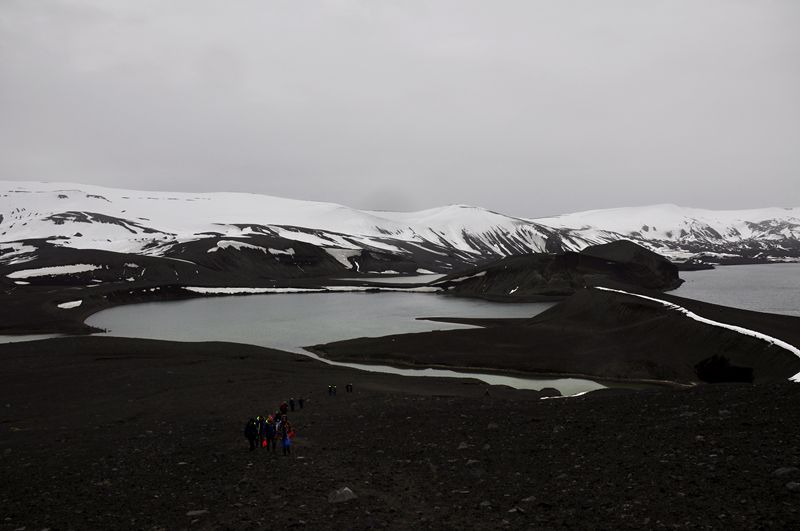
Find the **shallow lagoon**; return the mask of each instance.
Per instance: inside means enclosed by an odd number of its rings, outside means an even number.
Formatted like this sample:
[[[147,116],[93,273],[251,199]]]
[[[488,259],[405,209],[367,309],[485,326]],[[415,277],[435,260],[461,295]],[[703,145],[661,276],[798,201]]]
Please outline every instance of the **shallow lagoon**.
[[[419,293],[388,292],[384,293],[345,292],[337,293],[276,294],[212,297],[121,306],[102,311],[86,320],[88,325],[110,330],[114,335],[184,341],[234,341],[285,350],[294,350],[306,346],[359,337],[375,337],[394,334],[470,327],[465,325],[435,322],[416,319],[422,317],[531,317],[551,307],[551,303],[505,304]]]
[[[375,337],[393,334],[462,328],[470,328],[465,325],[418,320],[417,317],[463,317],[498,318],[531,317],[551,307],[550,303],[506,304],[417,293],[336,293],[280,294],[200,298],[181,301],[148,303],[117,307],[102,311],[86,320],[89,325],[108,330],[109,335],[180,341],[222,341],[246,343],[300,353],[319,359],[301,347],[364,336]],[[540,379],[433,369],[400,369],[386,366],[320,361],[365,370],[417,376],[472,377],[491,383],[526,389],[557,388],[564,394],[573,394],[605,387],[599,383],[575,378]]]

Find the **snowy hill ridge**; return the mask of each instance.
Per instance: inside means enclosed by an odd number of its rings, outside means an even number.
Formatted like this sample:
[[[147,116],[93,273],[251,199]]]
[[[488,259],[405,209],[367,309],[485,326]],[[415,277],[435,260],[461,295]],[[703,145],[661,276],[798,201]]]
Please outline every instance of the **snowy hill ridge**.
[[[634,207],[587,211],[554,217],[533,219],[532,222],[570,233],[579,233],[588,239],[598,238],[605,240],[609,233],[621,236],[641,244],[669,257],[674,260],[705,259],[712,262],[721,258],[762,259],[772,261],[798,259],[800,236],[800,208],[769,208],[742,210],[711,210],[683,207],[671,204],[662,204],[644,207]]]
[[[512,255],[582,249],[586,246],[628,238],[675,260],[797,260],[800,256],[800,208],[729,211],[700,210],[667,205],[590,211],[549,218],[527,219],[511,217],[477,207],[454,205],[415,212],[362,211],[337,204],[296,200],[246,193],[194,193],[133,191],[78,184],[0,181],[0,267],[17,270],[38,261],[49,267],[62,263],[58,250],[105,252],[128,256],[143,256],[184,262],[199,275],[202,268],[219,273],[248,269],[249,275],[267,278],[309,275],[335,275],[339,272],[444,272]],[[175,269],[174,276],[179,278],[187,272]]]
[[[390,271],[413,272],[419,269],[443,271],[495,257],[545,250],[548,234],[540,232],[535,224],[473,207],[451,206],[414,213],[386,213],[361,211],[337,204],[286,199],[263,195],[238,193],[201,193],[145,192],[66,183],[0,182],[0,265],[15,265],[53,255],[53,249],[65,248],[198,261],[218,270],[236,268],[231,253],[250,254],[251,261],[260,250],[286,265],[309,265],[308,260],[318,265],[321,258],[311,247],[323,250],[338,267],[357,271]],[[212,257],[197,257],[216,249],[223,249]],[[293,254],[298,245],[306,253]],[[330,274],[329,267],[319,274]],[[223,240],[234,243],[218,245]]]

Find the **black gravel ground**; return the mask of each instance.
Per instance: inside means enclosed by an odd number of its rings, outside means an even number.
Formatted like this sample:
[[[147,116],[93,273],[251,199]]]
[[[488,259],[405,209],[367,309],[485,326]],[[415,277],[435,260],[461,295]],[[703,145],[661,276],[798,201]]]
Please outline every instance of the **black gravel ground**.
[[[540,400],[537,393],[487,386],[474,381],[398,377],[333,368],[296,356],[248,346],[219,343],[195,344],[85,337],[0,346],[0,528],[7,529],[274,529],[304,526],[311,529],[426,528],[438,529],[557,528],[587,529],[664,528],[793,529],[800,525],[800,386],[786,383],[763,385],[706,385],[684,390],[604,391],[576,398]],[[241,431],[247,418],[274,408],[281,399],[306,397],[306,408],[291,415],[298,432],[292,457],[249,451]],[[331,493],[347,486],[357,498],[339,503],[329,502]],[[330,384],[337,384],[337,397],[326,395]],[[344,393],[348,382],[354,383],[355,393]]]

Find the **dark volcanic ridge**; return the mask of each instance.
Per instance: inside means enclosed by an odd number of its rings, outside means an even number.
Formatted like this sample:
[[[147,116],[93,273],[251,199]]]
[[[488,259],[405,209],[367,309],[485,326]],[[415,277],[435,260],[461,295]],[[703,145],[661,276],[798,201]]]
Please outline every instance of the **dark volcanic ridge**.
[[[669,290],[677,288],[682,282],[678,274],[678,268],[667,259],[635,243],[625,240],[589,247],[579,252],[568,251],[560,254],[537,254],[511,257],[477,268],[473,271],[449,274],[431,285],[442,288],[449,295],[480,298],[498,301],[532,301],[566,297],[587,286],[611,284],[622,284],[654,290]]]

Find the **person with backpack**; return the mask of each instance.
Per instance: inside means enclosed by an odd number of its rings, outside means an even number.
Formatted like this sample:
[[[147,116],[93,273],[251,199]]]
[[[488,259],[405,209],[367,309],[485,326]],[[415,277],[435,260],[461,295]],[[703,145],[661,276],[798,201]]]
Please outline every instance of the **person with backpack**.
[[[279,432],[282,443],[284,455],[291,455],[291,438],[294,434],[294,433],[286,415],[283,416],[279,425]]]
[[[256,446],[256,442],[259,433],[258,426],[256,419],[250,418],[245,427],[244,431],[244,435],[248,440],[250,444],[250,451],[255,450]]]
[[[257,446],[263,448],[267,446],[266,434],[267,428],[267,417],[266,416],[262,417],[257,417],[259,435],[258,439]]]
[[[276,450],[277,438],[277,432],[275,423],[275,419],[272,415],[267,418],[266,429],[266,440],[267,444],[266,448],[268,452],[271,447],[274,454]]]

